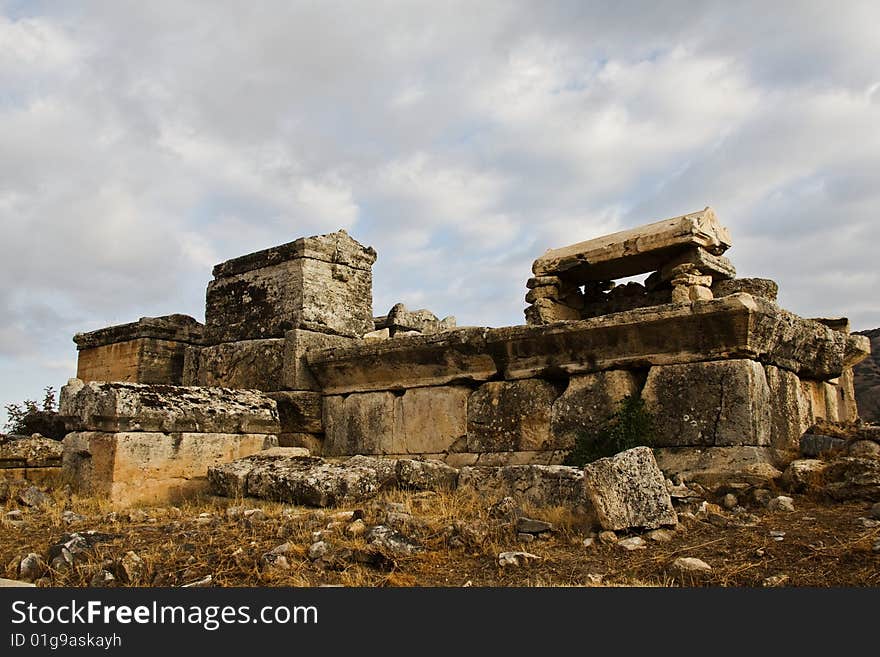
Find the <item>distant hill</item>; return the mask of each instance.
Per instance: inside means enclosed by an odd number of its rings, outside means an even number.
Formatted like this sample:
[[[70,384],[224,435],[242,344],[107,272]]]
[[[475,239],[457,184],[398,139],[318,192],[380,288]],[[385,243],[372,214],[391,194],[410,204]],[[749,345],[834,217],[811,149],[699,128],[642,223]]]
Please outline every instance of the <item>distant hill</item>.
[[[870,356],[854,367],[854,379],[855,393],[860,417],[864,420],[880,424],[880,328],[856,332],[870,338],[872,350]]]

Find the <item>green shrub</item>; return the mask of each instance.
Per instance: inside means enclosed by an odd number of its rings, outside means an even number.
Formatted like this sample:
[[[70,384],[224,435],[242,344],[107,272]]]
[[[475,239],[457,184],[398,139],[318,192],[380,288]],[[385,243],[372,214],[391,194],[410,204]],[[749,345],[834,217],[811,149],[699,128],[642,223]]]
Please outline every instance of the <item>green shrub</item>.
[[[53,387],[49,386],[44,389],[43,401],[39,404],[30,399],[18,404],[9,404],[5,406],[8,416],[8,420],[4,429],[9,433],[29,436],[35,433],[60,441],[66,433],[65,425],[58,413],[56,403],[56,393]]]
[[[565,459],[564,464],[579,467],[601,458],[607,457],[637,446],[650,445],[653,441],[653,416],[646,410],[644,401],[639,396],[628,396],[621,401],[617,411],[592,431],[585,431],[577,436],[574,447]]]

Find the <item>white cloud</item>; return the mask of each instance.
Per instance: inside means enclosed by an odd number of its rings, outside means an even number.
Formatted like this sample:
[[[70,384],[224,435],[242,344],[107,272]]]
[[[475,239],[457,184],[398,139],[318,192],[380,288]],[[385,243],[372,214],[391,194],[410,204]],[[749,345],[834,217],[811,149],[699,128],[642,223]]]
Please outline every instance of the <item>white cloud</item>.
[[[5,3],[0,2],[0,299],[7,311],[0,323],[0,378],[10,399],[31,395],[38,378],[58,386],[66,377],[56,365],[72,362],[72,332],[176,310],[200,317],[211,264],[245,252],[342,227],[378,251],[374,297],[378,313],[399,301],[458,316],[462,324],[520,323],[529,262],[546,249],[711,205],[734,232],[733,259],[742,274],[778,278],[784,303],[800,314],[851,314],[857,327],[880,326],[872,248],[880,234],[873,212],[879,203],[880,135],[878,8],[874,2],[848,2],[846,11],[813,2],[777,8],[763,3],[581,3],[455,2],[427,5],[386,1],[363,9],[327,4],[217,2],[209,8],[170,1],[77,4]]]

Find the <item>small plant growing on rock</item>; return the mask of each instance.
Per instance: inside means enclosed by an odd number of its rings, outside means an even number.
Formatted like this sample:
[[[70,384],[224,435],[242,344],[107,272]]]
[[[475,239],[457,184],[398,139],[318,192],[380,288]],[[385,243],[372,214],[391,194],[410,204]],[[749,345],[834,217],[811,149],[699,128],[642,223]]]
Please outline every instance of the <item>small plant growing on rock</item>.
[[[628,396],[622,400],[617,411],[593,431],[584,431],[576,438],[575,445],[564,461],[565,465],[580,467],[597,459],[607,457],[637,446],[650,446],[653,441],[654,425],[652,415],[646,410],[644,400],[637,396]]]
[[[52,439],[61,440],[66,433],[64,423],[59,416],[56,404],[56,392],[52,386],[47,386],[44,390],[43,401],[39,403],[31,399],[26,400],[20,403],[12,403],[4,406],[9,417],[4,429],[10,433],[31,436],[35,432]]]

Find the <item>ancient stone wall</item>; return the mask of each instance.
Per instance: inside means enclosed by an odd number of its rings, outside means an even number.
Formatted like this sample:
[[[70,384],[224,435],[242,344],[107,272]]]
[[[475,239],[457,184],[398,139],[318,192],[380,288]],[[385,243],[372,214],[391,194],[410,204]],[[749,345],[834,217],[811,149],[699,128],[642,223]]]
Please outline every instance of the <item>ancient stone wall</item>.
[[[457,467],[561,463],[578,438],[603,423],[627,397],[640,396],[655,419],[654,449],[665,472],[707,477],[726,471],[765,480],[795,455],[800,435],[818,419],[852,421],[857,417],[851,367],[869,353],[868,338],[850,335],[846,320],[801,318],[776,306],[777,284],[765,279],[735,279],[735,268],[724,255],[732,239],[709,207],[702,211],[550,251],[535,261],[527,293],[526,325],[499,328],[455,327],[455,319],[397,304],[384,316],[372,317],[371,268],[377,255],[342,232],[299,240],[216,265],[206,296],[206,325],[164,318],[77,336],[82,371],[130,381],[185,385],[73,384],[66,389],[62,409],[76,430],[65,444],[65,465],[84,488],[123,501],[167,496],[203,486],[206,467],[277,442],[330,458],[362,454],[404,458],[429,457]],[[649,273],[645,282],[614,286],[615,279]]]

